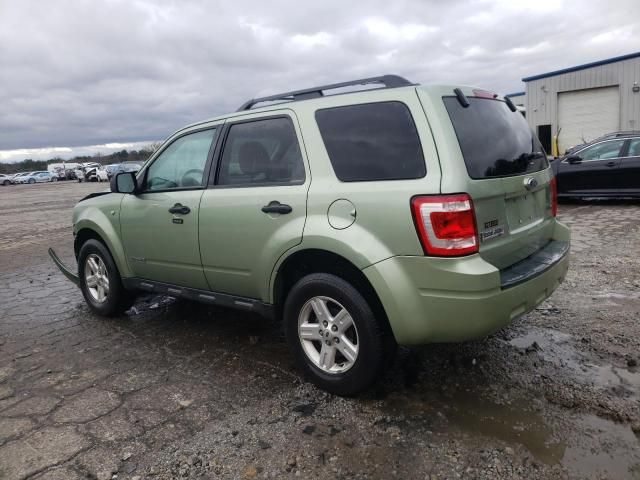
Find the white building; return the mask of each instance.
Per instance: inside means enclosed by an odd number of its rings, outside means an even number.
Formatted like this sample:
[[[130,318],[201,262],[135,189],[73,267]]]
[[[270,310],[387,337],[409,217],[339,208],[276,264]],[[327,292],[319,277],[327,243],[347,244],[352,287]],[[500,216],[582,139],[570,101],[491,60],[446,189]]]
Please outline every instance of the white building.
[[[623,130],[640,130],[640,52],[635,53],[524,78],[526,93],[524,104],[526,108],[526,116],[530,126],[536,133],[546,151],[551,152],[552,138],[557,135],[559,152],[563,153],[567,148],[593,139],[606,133]],[[512,93],[511,98],[516,105],[522,100],[520,96]]]

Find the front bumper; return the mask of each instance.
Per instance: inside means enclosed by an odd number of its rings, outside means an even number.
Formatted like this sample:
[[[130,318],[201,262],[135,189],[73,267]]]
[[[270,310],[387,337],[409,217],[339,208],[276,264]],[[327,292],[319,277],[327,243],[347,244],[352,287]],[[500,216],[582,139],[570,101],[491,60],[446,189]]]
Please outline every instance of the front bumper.
[[[79,277],[77,273],[75,273],[61,261],[53,249],[49,247],[48,251],[49,255],[53,261],[62,273],[66,277],[75,284],[79,287]]]
[[[529,275],[504,284],[506,278],[511,278],[477,255],[452,259],[414,256],[393,257],[366,268],[363,271],[376,291],[384,307],[396,340],[400,345],[416,345],[429,343],[463,341],[481,338],[501,328],[520,316],[530,311],[551,295],[564,279],[569,266],[569,231],[562,224],[556,224],[557,238],[549,244],[548,251],[540,253],[542,258],[525,260],[521,267],[527,267],[525,262],[548,263],[542,268],[532,268]],[[562,252],[554,256],[553,252]]]

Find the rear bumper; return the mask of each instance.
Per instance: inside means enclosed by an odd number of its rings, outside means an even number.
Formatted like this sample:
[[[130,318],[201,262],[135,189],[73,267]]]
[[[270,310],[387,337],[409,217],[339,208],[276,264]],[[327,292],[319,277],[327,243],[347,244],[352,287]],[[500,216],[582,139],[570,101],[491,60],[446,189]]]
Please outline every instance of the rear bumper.
[[[481,338],[506,325],[516,318],[530,311],[551,295],[564,279],[569,266],[569,231],[563,224],[556,223],[553,241],[539,252],[516,265],[501,271],[477,255],[452,259],[414,256],[393,257],[368,267],[363,271],[377,292],[384,307],[397,342],[404,345],[414,345],[439,342],[461,341]]]
[[[53,249],[49,247],[48,251],[49,255],[61,272],[66,277],[75,284],[79,287],[79,278],[78,274],[69,269],[59,258]]]

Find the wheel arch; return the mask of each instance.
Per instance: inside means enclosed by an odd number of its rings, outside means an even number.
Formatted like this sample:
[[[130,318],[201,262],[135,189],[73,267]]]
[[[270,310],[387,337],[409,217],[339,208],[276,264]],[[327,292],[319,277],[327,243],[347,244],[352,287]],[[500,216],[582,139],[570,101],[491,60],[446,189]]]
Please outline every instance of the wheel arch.
[[[74,251],[77,259],[81,247],[88,239],[96,239],[105,245],[112,257],[118,269],[119,274],[123,278],[132,276],[126,258],[123,246],[115,229],[111,222],[104,222],[99,223],[86,220],[79,221],[76,225],[77,230],[74,241]]]
[[[311,273],[327,273],[335,275],[350,283],[363,295],[376,315],[383,320],[387,328],[391,331],[386,313],[381,301],[372,285],[363,272],[349,260],[342,256],[330,251],[314,248],[299,250],[292,253],[281,262],[275,274],[271,291],[271,301],[276,307],[279,317],[289,292],[293,286],[298,280]]]

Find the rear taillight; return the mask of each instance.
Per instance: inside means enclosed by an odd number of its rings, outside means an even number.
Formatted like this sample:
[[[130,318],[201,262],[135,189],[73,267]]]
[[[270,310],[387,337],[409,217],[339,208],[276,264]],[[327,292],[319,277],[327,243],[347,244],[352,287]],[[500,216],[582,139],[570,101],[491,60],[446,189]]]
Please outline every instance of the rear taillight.
[[[478,236],[472,200],[468,194],[457,194],[453,195],[433,196],[422,196],[414,197],[411,202],[413,216],[417,231],[425,254],[437,256],[459,256],[472,254],[478,252],[479,246]]]
[[[551,204],[551,212],[553,217],[556,217],[557,215],[558,200],[557,193],[557,182],[555,177],[553,177],[550,182]]]

